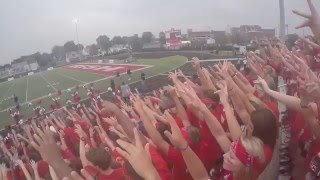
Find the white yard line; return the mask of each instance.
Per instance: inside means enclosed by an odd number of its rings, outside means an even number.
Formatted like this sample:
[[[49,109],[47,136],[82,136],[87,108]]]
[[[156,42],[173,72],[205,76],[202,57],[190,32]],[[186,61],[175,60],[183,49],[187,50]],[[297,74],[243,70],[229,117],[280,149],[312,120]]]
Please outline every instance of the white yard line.
[[[84,84],[86,83],[88,83],[74,78],[70,76],[66,75],[62,73],[60,73],[54,72],[59,75],[67,78],[73,80],[80,82]]]
[[[52,88],[55,90],[56,93],[57,89],[45,78],[42,74],[41,72],[40,75]]]
[[[114,76],[110,76],[105,78],[100,79],[90,82],[84,84],[82,85],[87,85],[91,83],[94,83],[106,80],[112,78],[116,77]],[[49,95],[44,95],[46,96],[39,97],[31,100],[30,102],[31,102],[41,99],[49,97],[47,96]],[[144,68],[140,69],[138,69],[131,72],[139,71],[152,67],[154,67],[149,65]],[[1,111],[0,112],[3,112],[8,110],[12,107],[5,109]],[[60,91],[63,92],[64,92],[68,90],[68,87],[67,89]],[[139,82],[137,81],[133,81],[135,82],[130,82],[131,84],[134,83]],[[21,103],[23,104],[19,104],[22,106],[28,103]],[[126,72],[122,73],[121,74],[121,75],[126,74]],[[108,91],[103,91],[105,92],[101,92],[104,93]],[[49,81],[48,83],[50,84]],[[73,89],[75,88],[70,88]],[[44,78],[43,76],[42,78]]]
[[[113,78],[116,76],[111,76],[104,78],[100,79],[87,83],[83,84],[86,85],[92,83],[94,83],[102,81]],[[200,60],[203,61],[210,61],[214,62],[223,60],[234,61],[239,59],[237,58],[231,58],[229,59],[220,59],[204,60]],[[150,65],[143,65],[147,67],[140,69],[138,69],[131,72],[140,71],[141,71],[148,68],[153,67]],[[40,97],[39,97],[30,101],[31,102],[48,97],[48,95]],[[146,79],[148,79],[160,75],[158,74],[151,76]],[[130,84],[136,83],[142,80],[136,80],[138,81],[130,82]],[[166,72],[169,72],[179,68],[179,67],[175,68],[174,68]],[[1,112],[7,111],[7,110],[11,108],[7,108],[7,109],[0,111]],[[102,94],[107,92],[109,91],[104,91],[100,93]],[[28,103],[24,103],[20,105],[22,106]],[[68,90],[66,89],[64,90],[61,91],[64,92]],[[190,62],[192,61],[186,61],[186,63]],[[121,74],[125,74],[127,72],[125,72]],[[240,58],[241,60],[244,58]],[[163,74],[165,73],[161,73],[159,74]],[[182,66],[181,64],[180,68]],[[41,73],[40,74],[42,77]],[[55,89],[53,86],[52,87]],[[43,76],[42,78],[44,78]]]
[[[29,79],[30,77],[28,75],[27,81],[26,94],[26,98],[25,102],[27,102],[28,98],[28,89]]]

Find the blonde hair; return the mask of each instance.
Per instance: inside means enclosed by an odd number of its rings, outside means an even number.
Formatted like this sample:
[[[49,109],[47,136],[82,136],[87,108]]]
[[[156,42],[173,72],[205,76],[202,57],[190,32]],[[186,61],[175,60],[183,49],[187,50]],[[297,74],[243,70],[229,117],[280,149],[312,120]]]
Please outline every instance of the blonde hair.
[[[241,136],[240,138],[240,142],[247,152],[249,154],[259,159],[261,163],[265,162],[264,144],[263,143],[260,139],[252,136]],[[234,179],[241,180],[254,180],[258,179],[259,175],[259,173],[255,171],[251,168],[249,168],[244,165],[239,169],[241,170],[234,174]]]
[[[243,146],[250,155],[255,157],[259,159],[262,164],[265,160],[264,143],[258,138],[251,136],[252,137],[246,136],[242,136],[241,135],[240,140]]]

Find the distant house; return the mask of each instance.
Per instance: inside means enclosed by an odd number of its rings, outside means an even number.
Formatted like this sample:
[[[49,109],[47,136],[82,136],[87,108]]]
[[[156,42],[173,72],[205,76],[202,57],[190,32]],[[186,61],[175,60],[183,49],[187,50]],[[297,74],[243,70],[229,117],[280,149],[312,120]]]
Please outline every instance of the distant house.
[[[114,45],[108,49],[108,54],[112,54],[121,52],[122,51],[126,51],[130,48],[129,47],[128,45],[118,44],[119,45]]]
[[[162,46],[160,42],[153,42],[149,43],[144,43],[142,49],[146,50],[151,49],[160,49]]]
[[[82,54],[81,52],[73,51],[69,52],[67,52],[66,55],[66,61],[67,63],[79,61],[81,60]]]
[[[25,61],[21,61],[23,62],[13,62],[11,65],[11,71],[13,75],[16,74],[25,73],[23,72],[28,72],[29,70],[29,66],[27,62]]]
[[[188,29],[187,32],[188,39],[191,41],[200,41],[202,40],[207,41],[209,39],[213,39],[214,37],[213,31],[193,31],[192,29]]]
[[[7,77],[11,75],[11,65],[10,64],[6,64],[2,66],[0,66],[0,78],[2,78]]]
[[[233,43],[242,43],[242,44],[251,42],[251,41],[256,39],[257,38],[265,38],[263,37],[270,38],[274,38],[276,33],[275,29],[264,29],[260,27],[262,26],[256,25],[240,25],[242,26],[238,27],[231,28],[231,35]]]

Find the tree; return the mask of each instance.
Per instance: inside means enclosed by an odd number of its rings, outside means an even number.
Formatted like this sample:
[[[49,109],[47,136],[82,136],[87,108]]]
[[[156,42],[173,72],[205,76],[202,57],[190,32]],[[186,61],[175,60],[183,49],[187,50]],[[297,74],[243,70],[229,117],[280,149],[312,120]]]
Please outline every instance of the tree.
[[[78,49],[74,42],[75,41],[69,41],[64,44],[65,53],[73,51],[77,51]]]
[[[82,44],[78,44],[76,45],[78,50],[81,51],[85,48],[84,47]]]
[[[112,44],[115,45],[125,44],[121,36],[114,36],[112,40]]]
[[[166,44],[166,40],[165,33],[164,32],[160,32],[159,35],[159,40],[161,44]]]
[[[90,52],[88,52],[90,56],[93,56],[98,54],[98,51],[99,47],[95,44],[91,44],[93,45],[87,46],[87,47],[89,51]]]
[[[38,66],[44,67],[42,66],[47,66],[48,64],[52,64],[53,59],[51,55],[47,53],[40,54],[40,53],[36,55],[38,64],[40,65]]]
[[[128,44],[129,42],[129,37],[125,36],[122,37],[123,44]]]
[[[142,38],[142,43],[150,43],[152,41],[153,35],[151,32],[144,32],[143,31],[142,36],[141,40]]]
[[[102,50],[106,51],[111,47],[111,43],[109,38],[105,35],[100,35],[96,40],[98,47]]]
[[[141,50],[143,45],[142,40],[137,36],[139,35],[135,35],[131,37],[130,36],[130,40],[129,43],[133,51],[137,51]]]
[[[65,51],[64,46],[54,46],[52,49],[51,53],[54,58],[58,60],[66,59],[65,58]]]

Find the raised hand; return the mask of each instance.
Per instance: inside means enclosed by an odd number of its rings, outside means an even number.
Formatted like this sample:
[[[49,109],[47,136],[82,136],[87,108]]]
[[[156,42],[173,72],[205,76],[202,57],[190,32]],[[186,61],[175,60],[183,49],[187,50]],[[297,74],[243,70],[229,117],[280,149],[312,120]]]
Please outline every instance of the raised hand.
[[[195,57],[193,57],[192,60],[192,64],[194,68],[200,68],[200,62],[199,58]]]
[[[304,27],[310,27],[311,30],[316,37],[320,37],[320,19],[319,15],[312,2],[310,1],[312,0],[307,0],[308,4],[311,14],[302,13],[302,12],[295,10],[293,10],[293,13],[302,17],[306,18],[307,20],[306,19],[303,23],[296,27],[298,29]]]
[[[112,126],[117,127],[118,123],[117,119],[113,117],[109,117],[111,118],[103,118],[103,121],[107,123]]]
[[[156,170],[151,161],[150,157],[146,155],[147,153],[142,145],[137,129],[134,129],[135,145],[129,143],[122,140],[117,140],[117,143],[125,150],[123,150],[118,147],[116,149],[123,157],[127,159],[134,169],[139,175],[145,179],[160,179],[160,178]]]
[[[37,164],[38,166],[37,162],[36,162],[32,160],[30,162],[30,166],[31,166],[33,170],[37,169]]]
[[[220,100],[223,104],[228,103],[228,92],[227,85],[226,81],[219,81],[217,84],[217,86],[221,89],[215,92],[219,95],[220,99]]]
[[[2,178],[3,180],[7,180],[7,168],[5,164],[3,163],[1,164],[0,165],[0,171],[2,175]]]
[[[260,77],[258,77],[258,79],[253,83],[255,83],[261,86],[263,91],[267,93],[267,95],[270,90],[271,92],[271,90],[268,85],[266,81]]]
[[[164,133],[168,138],[173,145],[177,148],[181,150],[182,150],[189,146],[188,145],[187,141],[184,139],[181,133],[180,129],[176,123],[173,117],[166,111],[164,114],[164,116],[167,121],[170,125],[171,129],[171,134],[169,131],[165,131]]]
[[[71,169],[64,161],[60,152],[60,148],[58,146],[55,141],[52,133],[48,126],[47,128],[46,126],[45,131],[43,131],[38,128],[36,129],[37,133],[38,134],[34,134],[34,141],[31,142],[31,144],[40,154],[43,160],[45,161],[55,169],[58,175],[58,177],[62,179],[63,177],[68,176],[70,175]]]
[[[75,131],[81,139],[82,138],[84,137],[85,139],[87,136],[85,132],[83,130],[79,124],[77,124],[75,125],[76,129],[75,127]]]

